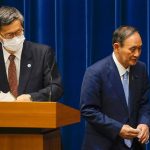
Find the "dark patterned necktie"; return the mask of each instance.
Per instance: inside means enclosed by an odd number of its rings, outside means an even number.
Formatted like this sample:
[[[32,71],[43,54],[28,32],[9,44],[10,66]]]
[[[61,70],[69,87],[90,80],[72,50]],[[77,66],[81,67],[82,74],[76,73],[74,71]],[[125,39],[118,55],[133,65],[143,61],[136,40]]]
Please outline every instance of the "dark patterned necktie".
[[[15,57],[14,55],[10,55],[8,59],[10,60],[10,63],[8,69],[8,80],[11,94],[12,93],[16,98],[18,94],[18,88],[17,79],[16,66],[14,61]]]

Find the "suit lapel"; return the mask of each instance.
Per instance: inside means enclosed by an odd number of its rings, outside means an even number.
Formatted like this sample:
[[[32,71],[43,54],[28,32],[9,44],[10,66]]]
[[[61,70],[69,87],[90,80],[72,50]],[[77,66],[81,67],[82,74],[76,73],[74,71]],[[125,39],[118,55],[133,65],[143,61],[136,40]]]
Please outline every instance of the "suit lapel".
[[[129,96],[130,94],[129,102],[129,106],[130,114],[132,109],[134,112],[134,108],[135,104],[134,106],[135,101],[136,97],[135,99],[136,87],[136,80],[140,77],[136,74],[135,69],[135,68],[133,65],[130,69],[129,80],[129,93],[130,91]]]
[[[109,73],[109,81],[112,87],[112,89],[117,95],[120,99],[121,104],[122,103],[125,110],[126,111],[128,111],[128,107],[126,101],[125,95],[124,92],[123,87],[119,73],[119,72],[115,63],[113,60],[113,59],[111,56],[110,62],[108,66],[109,66],[109,69],[107,70],[111,71]]]
[[[18,88],[18,92],[19,94],[23,94],[25,91],[25,89],[28,83],[32,68],[33,64],[32,59],[32,54],[29,46],[27,42],[25,40],[24,44],[21,57],[20,72],[19,84]]]
[[[9,84],[7,78],[5,65],[4,60],[2,48],[2,46],[0,43],[0,91],[6,92],[5,93],[9,91]]]

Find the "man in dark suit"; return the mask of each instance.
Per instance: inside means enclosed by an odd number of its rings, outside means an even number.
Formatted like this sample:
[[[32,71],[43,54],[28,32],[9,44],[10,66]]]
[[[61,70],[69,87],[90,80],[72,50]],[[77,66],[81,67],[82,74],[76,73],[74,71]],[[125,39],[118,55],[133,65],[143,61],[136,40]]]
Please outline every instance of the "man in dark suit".
[[[0,7],[0,40],[1,44],[0,45],[0,91],[7,93],[9,91],[16,97],[16,101],[56,101],[62,96],[63,90],[61,82],[61,78],[59,73],[57,67],[54,57],[53,49],[47,46],[34,43],[25,40],[24,34],[23,23],[23,16],[16,8],[12,7],[2,6],[4,7]]]
[[[149,138],[150,112],[150,106],[148,100],[149,88],[149,82],[145,64],[137,59],[140,57],[141,52],[142,42],[139,32],[133,27],[127,26],[122,26],[114,31],[112,43],[113,45],[113,54],[97,62],[93,65],[88,68],[85,74],[83,81],[81,92],[81,115],[86,119],[85,135],[82,150],[145,150],[145,143],[147,143]]]

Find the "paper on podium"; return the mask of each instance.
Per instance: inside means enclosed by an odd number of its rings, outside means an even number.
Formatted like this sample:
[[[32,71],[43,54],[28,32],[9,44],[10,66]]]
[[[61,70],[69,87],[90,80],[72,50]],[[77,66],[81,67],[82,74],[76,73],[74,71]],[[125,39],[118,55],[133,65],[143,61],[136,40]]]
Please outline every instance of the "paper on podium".
[[[4,93],[1,91],[0,92],[0,102],[11,102],[16,100],[16,99],[10,92]]]

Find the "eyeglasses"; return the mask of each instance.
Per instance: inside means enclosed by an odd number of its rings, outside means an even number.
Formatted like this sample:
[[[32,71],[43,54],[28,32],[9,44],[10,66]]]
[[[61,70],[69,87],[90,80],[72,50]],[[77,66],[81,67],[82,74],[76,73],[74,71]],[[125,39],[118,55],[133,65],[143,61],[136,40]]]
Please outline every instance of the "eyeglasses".
[[[1,34],[2,37],[6,39],[11,39],[15,37],[15,36],[19,36],[23,34],[24,32],[24,30],[23,29],[19,29],[18,31],[10,33],[4,34],[6,35]]]

